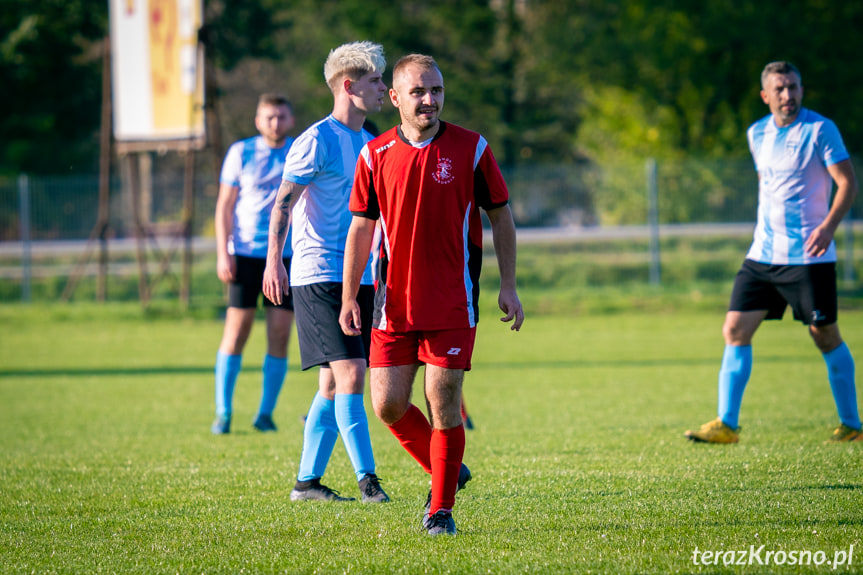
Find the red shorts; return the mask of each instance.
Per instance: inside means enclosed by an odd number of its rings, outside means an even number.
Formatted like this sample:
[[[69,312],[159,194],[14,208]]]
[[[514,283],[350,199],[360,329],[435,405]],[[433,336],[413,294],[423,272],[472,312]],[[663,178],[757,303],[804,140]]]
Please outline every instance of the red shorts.
[[[475,341],[476,327],[445,330],[418,331],[402,332],[387,332],[372,328],[369,367],[390,367],[423,363],[449,369],[461,369],[466,371],[471,369],[471,358]]]

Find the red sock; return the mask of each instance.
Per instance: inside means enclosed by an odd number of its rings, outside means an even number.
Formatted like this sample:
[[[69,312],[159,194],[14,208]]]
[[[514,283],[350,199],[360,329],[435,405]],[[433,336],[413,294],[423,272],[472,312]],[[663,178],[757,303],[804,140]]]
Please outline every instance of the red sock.
[[[434,429],[431,438],[432,494],[429,514],[433,514],[440,509],[453,509],[459,474],[461,468],[465,446],[465,430],[463,424],[457,427],[444,430]]]
[[[430,447],[432,439],[432,429],[428,420],[419,408],[411,404],[405,415],[397,422],[389,426],[390,430],[400,443],[408,452],[423,468],[427,473],[432,474],[432,467],[430,455]]]

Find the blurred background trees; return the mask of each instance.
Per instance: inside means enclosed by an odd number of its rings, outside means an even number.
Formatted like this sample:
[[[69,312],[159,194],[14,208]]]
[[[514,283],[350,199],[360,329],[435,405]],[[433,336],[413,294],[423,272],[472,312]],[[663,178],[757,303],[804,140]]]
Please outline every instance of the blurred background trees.
[[[676,221],[687,221],[693,191],[701,202],[723,204],[723,183],[710,162],[747,159],[745,127],[768,112],[758,96],[760,68],[769,60],[790,59],[802,70],[806,105],[836,120],[852,155],[863,145],[863,107],[855,105],[863,91],[857,54],[863,50],[863,3],[808,0],[443,0],[432,3],[409,0],[205,0],[205,39],[216,70],[217,106],[224,143],[253,134],[252,114],[257,96],[262,91],[282,91],[295,103],[298,131],[330,111],[331,98],[322,78],[322,64],[330,48],[347,41],[369,39],[383,43],[390,63],[407,52],[432,53],[442,67],[448,92],[443,118],[484,133],[505,170],[520,170],[512,179],[529,187],[532,173],[552,174],[552,188],[524,192],[556,194],[562,188],[591,210],[600,207],[606,222],[627,223],[642,206],[626,194],[642,195],[641,167],[649,156],[666,165],[695,159],[700,164],[663,197]],[[0,0],[0,174],[90,174],[97,170],[102,40],[107,32],[108,4],[106,0]],[[395,124],[398,116],[390,107],[372,119],[382,128]],[[630,177],[638,177],[637,192],[626,188]],[[625,169],[611,166],[635,166],[633,176]]]

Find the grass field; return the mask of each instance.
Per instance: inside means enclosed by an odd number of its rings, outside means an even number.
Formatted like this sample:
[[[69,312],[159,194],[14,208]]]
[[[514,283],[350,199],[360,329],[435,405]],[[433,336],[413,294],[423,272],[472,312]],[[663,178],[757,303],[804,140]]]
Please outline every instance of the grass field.
[[[753,378],[744,401],[741,444],[733,446],[691,445],[681,433],[714,416],[716,373],[722,349],[721,311],[685,306],[681,310],[627,311],[529,315],[521,334],[509,333],[485,300],[473,370],[466,380],[466,399],[477,428],[468,432],[466,457],[475,477],[456,502],[457,537],[430,539],[419,531],[419,515],[428,487],[427,478],[371,413],[370,426],[379,472],[393,501],[386,505],[290,503],[288,495],[296,475],[302,439],[301,419],[315,391],[316,373],[299,371],[296,347],[276,416],[278,434],[254,434],[250,424],[258,400],[264,326],[254,331],[236,391],[234,434],[212,437],[212,365],[221,330],[219,318],[144,318],[136,304],[0,307],[0,548],[2,573],[814,573],[863,571],[863,444],[823,445],[836,421],[824,363],[801,326],[790,321],[768,324],[756,336]],[[344,494],[358,495],[348,458],[339,442],[324,481]],[[851,350],[863,351],[863,311],[844,310],[840,321]],[[752,564],[723,566],[730,552],[758,550]],[[695,550],[724,551],[718,565],[694,564]],[[854,546],[851,565],[828,565]],[[776,559],[760,565],[769,551]]]

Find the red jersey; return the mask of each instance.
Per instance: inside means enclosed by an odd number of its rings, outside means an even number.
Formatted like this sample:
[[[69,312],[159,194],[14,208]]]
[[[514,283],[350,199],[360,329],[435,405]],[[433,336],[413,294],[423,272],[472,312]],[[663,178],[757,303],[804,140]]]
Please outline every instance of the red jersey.
[[[418,147],[404,139],[398,127],[392,128],[367,144],[361,151],[349,207],[354,215],[380,220],[383,233],[378,268],[373,326],[384,331],[397,332],[475,327],[478,316],[479,277],[482,261],[482,226],[479,208],[487,210],[507,205],[508,199],[506,184],[486,140],[479,134],[449,123],[440,122],[440,129],[432,140]]]

